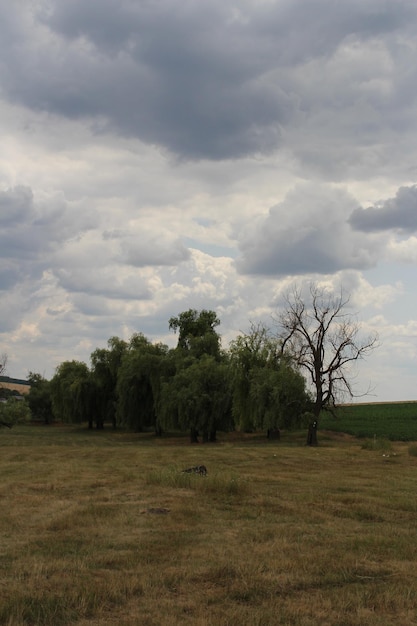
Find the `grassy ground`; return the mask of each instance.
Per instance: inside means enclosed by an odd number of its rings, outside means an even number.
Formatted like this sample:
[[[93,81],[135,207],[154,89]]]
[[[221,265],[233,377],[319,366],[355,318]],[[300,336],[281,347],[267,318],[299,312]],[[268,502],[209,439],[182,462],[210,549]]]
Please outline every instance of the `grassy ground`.
[[[115,626],[141,625],[252,626],[327,626],[417,625],[417,498],[416,494],[417,460],[406,443],[394,444],[389,450],[368,449],[351,437],[321,434],[319,448],[304,447],[305,432],[271,443],[260,437],[225,436],[218,444],[190,446],[185,438],[157,440],[153,437],[71,429],[65,426],[47,427],[21,426],[0,433],[0,534],[0,624],[60,626],[65,624]],[[204,463],[208,469],[208,477],[180,473],[183,468]]]
[[[319,427],[352,434],[359,437],[384,437],[396,441],[417,441],[417,402],[361,404],[340,407],[336,418],[325,412],[321,417]]]

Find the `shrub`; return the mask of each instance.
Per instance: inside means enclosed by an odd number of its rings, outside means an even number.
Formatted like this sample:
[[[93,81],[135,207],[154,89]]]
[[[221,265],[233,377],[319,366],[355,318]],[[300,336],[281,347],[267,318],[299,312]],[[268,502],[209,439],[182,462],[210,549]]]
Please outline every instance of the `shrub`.
[[[12,396],[5,402],[0,403],[0,425],[11,428],[14,424],[27,422],[30,420],[31,416],[30,410],[25,400],[18,399]]]

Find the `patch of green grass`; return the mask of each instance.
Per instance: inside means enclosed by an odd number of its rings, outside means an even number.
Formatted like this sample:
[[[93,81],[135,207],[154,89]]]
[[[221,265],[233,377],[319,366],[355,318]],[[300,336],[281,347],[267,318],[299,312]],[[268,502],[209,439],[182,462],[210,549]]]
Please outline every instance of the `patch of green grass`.
[[[400,403],[384,403],[349,405],[338,408],[335,417],[325,412],[320,416],[320,428],[337,432],[343,432],[359,437],[374,438],[385,438],[394,441],[417,441],[417,402]]]

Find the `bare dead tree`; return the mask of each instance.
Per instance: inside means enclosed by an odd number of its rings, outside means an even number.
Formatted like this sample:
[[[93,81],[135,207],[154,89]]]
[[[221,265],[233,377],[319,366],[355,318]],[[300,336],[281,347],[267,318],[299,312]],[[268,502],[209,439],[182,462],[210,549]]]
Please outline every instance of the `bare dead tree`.
[[[2,376],[4,375],[6,370],[8,357],[6,353],[2,353],[0,356],[0,376]],[[3,386],[1,382],[0,383],[0,389]]]
[[[353,398],[351,365],[366,356],[377,346],[378,336],[374,334],[364,338],[360,337],[360,326],[354,317],[345,311],[350,298],[343,295],[343,290],[336,297],[312,283],[310,287],[311,302],[307,305],[299,290],[295,289],[286,297],[286,305],[277,320],[283,352],[288,354],[298,366],[308,372],[314,391],[314,401],[313,412],[316,430],[320,413],[324,409],[332,411],[338,402],[347,393]],[[310,434],[310,443],[317,443],[315,432]]]
[[[2,353],[0,356],[0,375],[3,375],[6,370],[8,357],[6,353]]]

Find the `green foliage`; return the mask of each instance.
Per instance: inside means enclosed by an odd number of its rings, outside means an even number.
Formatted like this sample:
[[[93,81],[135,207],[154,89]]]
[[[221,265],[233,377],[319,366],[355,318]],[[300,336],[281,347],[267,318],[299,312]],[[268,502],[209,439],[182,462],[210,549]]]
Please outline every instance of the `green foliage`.
[[[102,428],[105,421],[111,421],[115,427],[116,421],[116,408],[117,404],[116,391],[118,376],[123,357],[126,353],[128,349],[128,344],[124,341],[116,337],[111,337],[108,341],[108,349],[96,349],[91,355],[92,393],[91,410],[98,428]]]
[[[32,419],[38,420],[42,420],[45,424],[49,424],[53,419],[52,399],[50,382],[38,373],[30,372],[27,380],[31,383],[31,387],[27,399],[30,410],[32,415]]]
[[[161,390],[160,418],[162,425],[166,428],[176,428],[183,431],[188,430],[194,433],[202,432],[203,440],[215,440],[217,430],[228,430],[231,426],[231,391],[228,373],[227,365],[216,360],[213,356],[205,355],[198,359],[189,359],[177,360],[177,370],[174,375],[165,380]]]
[[[259,368],[263,369],[267,362],[274,358],[275,348],[270,342],[266,328],[262,326],[256,327],[252,325],[250,333],[237,337],[230,345],[230,359],[233,382],[233,416],[241,430],[248,431],[256,428],[255,414],[256,410],[256,399],[251,391],[251,384],[253,375]]]
[[[26,400],[10,396],[6,402],[0,402],[0,427],[3,426],[10,428],[17,423],[22,423],[30,421],[31,413]]]
[[[335,413],[335,417],[323,411],[320,417],[320,425],[322,429],[348,433],[358,437],[373,438],[375,434],[378,438],[385,438],[394,441],[417,441],[417,402],[401,403],[385,403],[348,405],[339,407]]]
[[[231,425],[231,398],[229,373],[226,363],[226,356],[220,351],[220,337],[215,329],[220,323],[215,312],[211,311],[191,309],[169,320],[169,328],[180,332],[176,350],[170,352],[161,382],[159,400],[157,404],[157,412],[160,422],[164,428],[173,428],[190,431],[192,440],[197,440],[197,435],[201,431],[204,440],[215,440],[217,429],[229,429]]]
[[[264,326],[252,326],[250,334],[239,336],[231,345],[230,349],[231,369],[233,380],[233,415],[241,430],[265,430],[281,428],[289,429],[299,427],[303,422],[302,415],[306,408],[308,400],[308,396],[305,387],[305,380],[291,364],[289,359],[281,355],[280,343],[272,337]]]
[[[169,328],[179,333],[178,344],[172,351],[162,344],[152,344],[142,333],[135,333],[128,342],[112,336],[106,348],[97,348],[91,355],[91,370],[84,362],[66,361],[60,365],[50,383],[37,374],[31,374],[34,383],[31,398],[34,415],[48,419],[48,401],[55,417],[65,422],[80,423],[87,421],[90,429],[95,421],[97,428],[102,428],[105,421],[138,432],[152,428],[160,435],[163,429],[189,430],[194,441],[200,433],[204,440],[215,441],[217,430],[230,431],[238,424],[241,429],[288,429],[300,427],[308,398],[305,388],[305,381],[288,357],[282,355],[281,346],[263,326],[252,328],[252,333],[237,338],[231,345],[229,352],[221,350],[221,341],[216,329],[220,323],[215,311],[190,309],[169,320]]]
[[[55,418],[70,423],[80,423],[91,419],[92,389],[92,383],[89,370],[85,363],[73,360],[74,361],[66,361],[59,365],[53,378],[50,385],[53,411]]]
[[[142,335],[133,335],[128,351],[124,355],[118,372],[117,385],[117,421],[120,425],[139,432],[149,427],[153,427],[159,433],[159,426],[156,415],[156,405],[160,399],[161,377],[163,370],[163,361],[167,353],[167,347],[162,344],[152,344]]]
[[[220,358],[220,337],[215,329],[221,323],[214,311],[206,310],[198,311],[194,309],[190,309],[180,314],[176,317],[171,317],[169,321],[169,328],[175,332],[179,331],[178,348],[187,351],[192,357],[199,358],[205,354]]]

